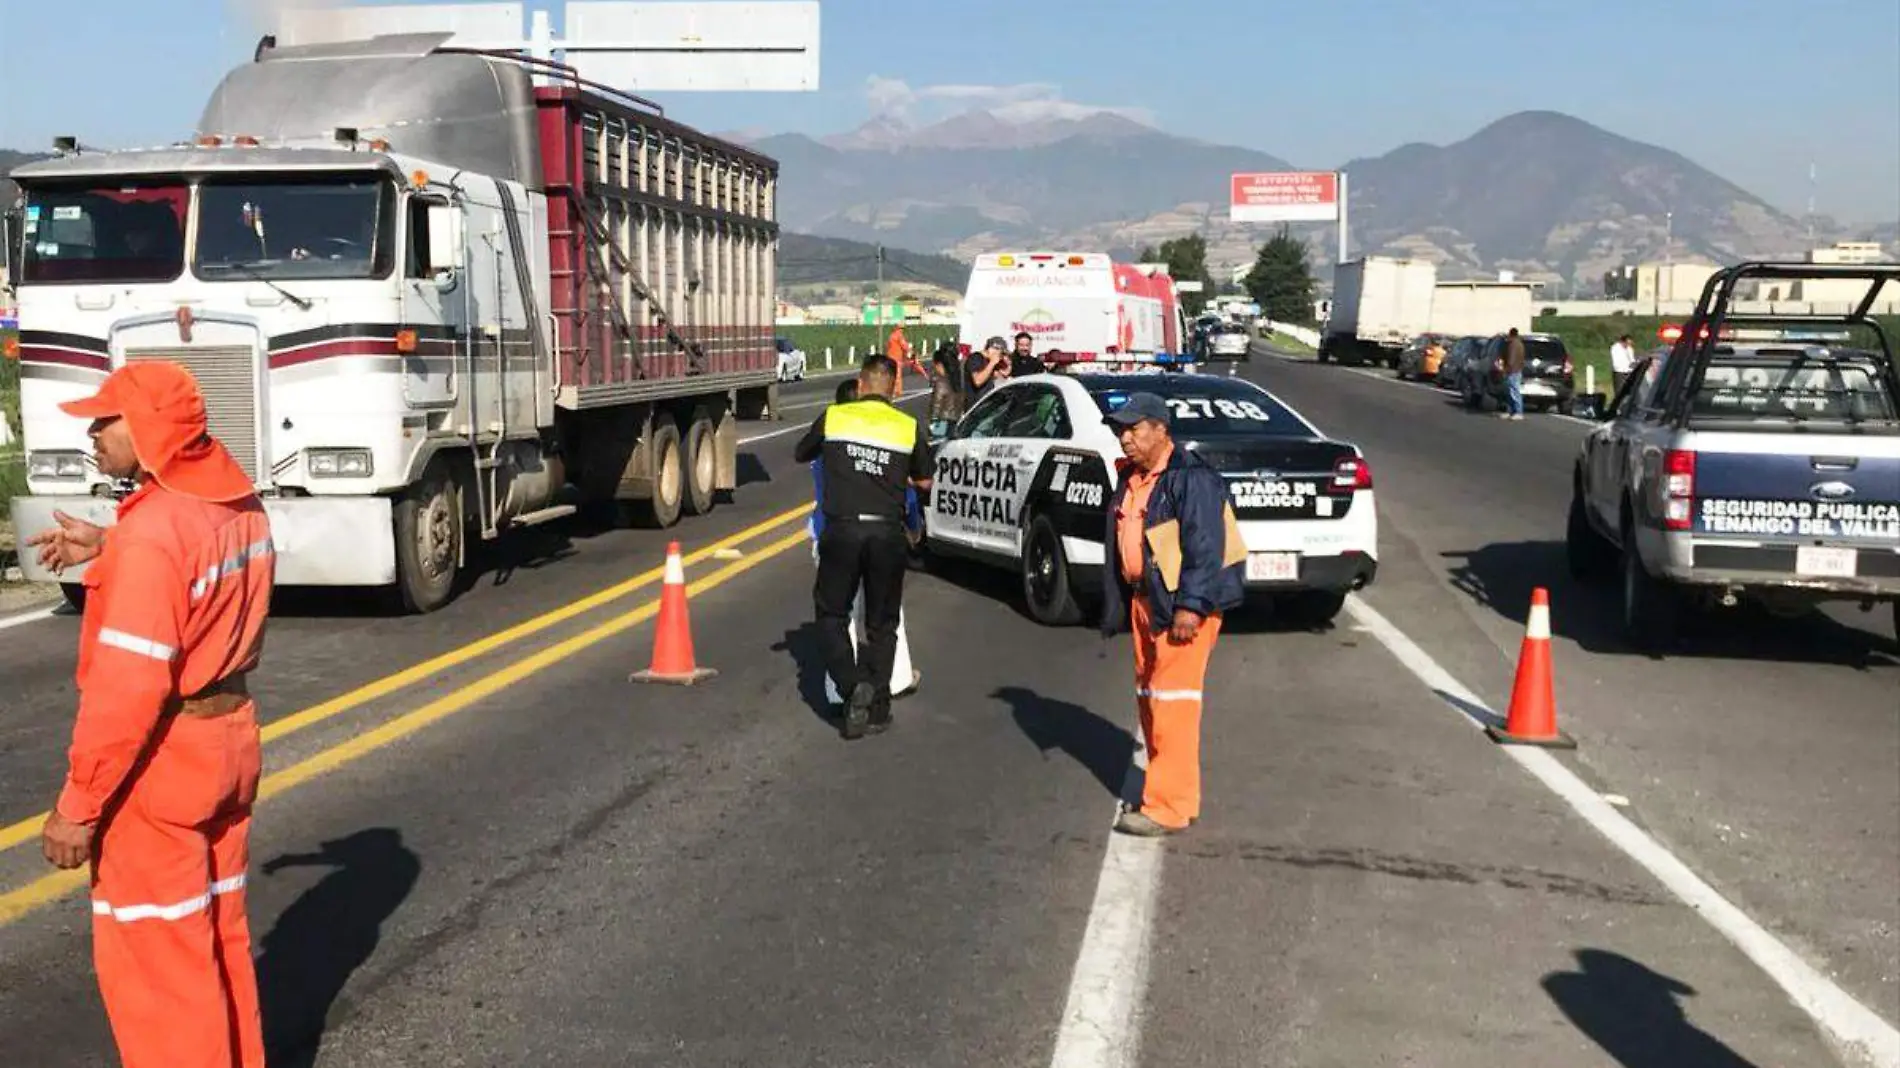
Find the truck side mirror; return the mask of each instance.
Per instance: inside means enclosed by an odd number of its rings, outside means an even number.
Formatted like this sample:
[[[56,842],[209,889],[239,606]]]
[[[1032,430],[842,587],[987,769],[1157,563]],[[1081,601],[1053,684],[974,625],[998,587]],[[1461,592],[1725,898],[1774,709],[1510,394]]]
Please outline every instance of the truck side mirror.
[[[464,215],[456,205],[447,203],[430,203],[428,207],[429,265],[433,270],[459,272],[465,265]]]

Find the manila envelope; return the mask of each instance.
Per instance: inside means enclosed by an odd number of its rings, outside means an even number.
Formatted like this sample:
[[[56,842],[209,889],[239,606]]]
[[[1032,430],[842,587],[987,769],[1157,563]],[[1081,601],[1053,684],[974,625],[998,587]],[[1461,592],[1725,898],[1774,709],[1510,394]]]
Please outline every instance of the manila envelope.
[[[1146,530],[1145,536],[1167,590],[1171,592],[1178,588],[1182,559],[1178,521],[1169,520]],[[1230,503],[1223,503],[1225,534],[1222,566],[1227,567],[1242,563],[1247,559],[1247,550]]]

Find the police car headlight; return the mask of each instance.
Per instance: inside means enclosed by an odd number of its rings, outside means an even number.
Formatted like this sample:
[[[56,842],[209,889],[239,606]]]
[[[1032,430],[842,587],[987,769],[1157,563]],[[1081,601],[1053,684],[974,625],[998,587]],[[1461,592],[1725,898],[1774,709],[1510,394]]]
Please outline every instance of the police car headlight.
[[[306,467],[309,474],[317,478],[361,478],[370,476],[373,472],[373,460],[371,452],[365,449],[312,449],[305,452]]]
[[[28,457],[28,478],[38,480],[73,480],[85,478],[87,473],[86,457],[84,453],[76,450],[48,450],[31,452]]]

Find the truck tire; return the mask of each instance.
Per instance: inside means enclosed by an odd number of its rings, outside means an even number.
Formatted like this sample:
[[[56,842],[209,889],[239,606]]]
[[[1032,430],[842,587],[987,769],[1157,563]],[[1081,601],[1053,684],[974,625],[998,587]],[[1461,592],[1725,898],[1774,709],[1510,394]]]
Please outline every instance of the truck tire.
[[[697,516],[709,513],[715,506],[717,470],[717,447],[711,414],[703,407],[694,410],[686,429],[682,456],[685,479],[683,494],[683,507],[687,514]]]
[[[1622,572],[1623,595],[1622,626],[1625,637],[1637,651],[1654,654],[1665,650],[1677,631],[1682,607],[1681,595],[1668,581],[1651,575],[1642,561],[1635,537],[1633,522],[1626,516],[1623,521]]]
[[[679,429],[672,420],[656,417],[649,446],[652,451],[651,496],[634,509],[634,519],[638,525],[654,529],[665,529],[676,524],[682,511],[685,475]]]
[[[1082,620],[1082,610],[1076,599],[1061,538],[1053,522],[1044,514],[1035,514],[1025,534],[1021,565],[1021,572],[1025,605],[1031,618],[1045,626],[1070,626]]]
[[[454,481],[445,463],[438,459],[429,463],[421,480],[405,492],[394,507],[398,596],[403,610],[418,614],[428,614],[447,604],[454,596],[465,528]]]

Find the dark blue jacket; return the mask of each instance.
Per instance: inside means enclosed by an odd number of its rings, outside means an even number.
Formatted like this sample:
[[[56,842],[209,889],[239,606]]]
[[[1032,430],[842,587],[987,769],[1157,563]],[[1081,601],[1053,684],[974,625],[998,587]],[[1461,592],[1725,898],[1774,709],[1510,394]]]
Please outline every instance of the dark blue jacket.
[[[1224,478],[1201,458],[1176,442],[1167,467],[1162,471],[1150,495],[1144,530],[1174,519],[1181,524],[1182,567],[1178,590],[1170,594],[1144,538],[1142,582],[1154,611],[1154,629],[1158,633],[1169,628],[1177,606],[1205,616],[1239,606],[1244,598],[1244,564],[1222,567],[1225,547],[1225,507],[1229,498]],[[1127,494],[1128,472],[1125,468],[1108,506],[1101,627],[1105,635],[1127,630],[1131,587],[1121,578],[1115,517]]]

